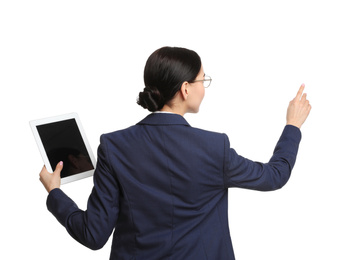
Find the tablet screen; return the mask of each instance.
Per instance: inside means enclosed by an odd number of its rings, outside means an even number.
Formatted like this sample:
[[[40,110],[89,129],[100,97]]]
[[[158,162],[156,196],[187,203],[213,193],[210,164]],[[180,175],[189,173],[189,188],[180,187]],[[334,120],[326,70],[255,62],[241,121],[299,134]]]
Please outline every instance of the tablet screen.
[[[36,126],[39,135],[47,155],[50,164],[53,169],[61,161],[63,161],[63,169],[60,176],[63,178],[94,169],[92,162],[88,153],[75,119],[73,118],[66,120],[50,123],[39,125]]]

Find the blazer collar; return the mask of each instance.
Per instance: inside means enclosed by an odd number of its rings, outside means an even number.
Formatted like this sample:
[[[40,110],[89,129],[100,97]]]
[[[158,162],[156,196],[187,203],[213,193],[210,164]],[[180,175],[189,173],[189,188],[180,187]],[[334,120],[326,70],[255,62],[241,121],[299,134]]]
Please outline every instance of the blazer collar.
[[[138,123],[138,125],[181,125],[190,126],[189,124],[181,115],[168,113],[153,113],[149,115],[148,116]]]

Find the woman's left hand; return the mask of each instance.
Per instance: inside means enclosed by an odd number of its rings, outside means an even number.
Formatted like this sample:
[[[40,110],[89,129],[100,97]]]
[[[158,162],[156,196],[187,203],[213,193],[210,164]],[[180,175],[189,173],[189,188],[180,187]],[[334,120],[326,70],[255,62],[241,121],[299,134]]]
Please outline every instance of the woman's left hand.
[[[49,194],[53,189],[57,188],[60,188],[61,182],[61,177],[60,177],[62,169],[63,169],[63,162],[59,162],[56,167],[54,172],[53,173],[49,173],[46,168],[45,165],[43,168],[40,173],[40,180]]]

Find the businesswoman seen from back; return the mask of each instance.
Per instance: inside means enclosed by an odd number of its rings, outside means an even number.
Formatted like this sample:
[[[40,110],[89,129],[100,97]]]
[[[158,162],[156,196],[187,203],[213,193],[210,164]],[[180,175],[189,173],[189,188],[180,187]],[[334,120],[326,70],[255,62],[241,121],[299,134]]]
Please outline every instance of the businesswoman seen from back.
[[[41,180],[48,192],[47,207],[75,240],[92,249],[99,249],[105,244],[114,229],[110,259],[126,260],[130,259],[143,260],[165,259],[180,260],[230,260],[235,259],[227,220],[228,188],[237,187],[263,191],[269,191],[281,188],[288,180],[295,162],[301,135],[300,128],[309,114],[311,107],[303,93],[304,85],[300,87],[296,97],[289,104],[287,114],[287,123],[268,163],[255,162],[238,155],[231,147],[227,135],[191,127],[184,118],[184,114],[198,112],[206,88],[212,81],[204,72],[200,57],[193,51],[182,48],[163,47],[154,52],[147,61],[144,73],[145,88],[139,95],[137,104],[153,112],[137,124],[126,129],[102,135],[100,141],[97,164],[94,176],[94,186],[85,211],[80,210],[75,204],[60,188],[60,174],[63,164],[59,162],[54,173],[48,173],[44,166],[40,174]]]

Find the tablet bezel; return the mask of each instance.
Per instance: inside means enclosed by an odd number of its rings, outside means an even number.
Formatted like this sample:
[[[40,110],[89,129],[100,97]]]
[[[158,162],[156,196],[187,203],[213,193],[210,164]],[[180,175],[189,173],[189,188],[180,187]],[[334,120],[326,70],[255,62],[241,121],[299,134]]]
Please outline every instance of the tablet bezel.
[[[40,136],[38,131],[37,126],[58,122],[71,119],[74,119],[81,135],[82,139],[84,143],[94,169],[87,171],[78,173],[70,176],[62,177],[61,180],[61,184],[65,184],[85,178],[93,176],[96,165],[96,161],[93,153],[85,133],[83,128],[79,117],[77,113],[71,113],[57,116],[49,117],[41,119],[33,120],[29,122],[35,139],[44,163],[48,171],[51,173],[55,170],[56,165],[51,165],[47,155],[47,152],[44,147]]]

